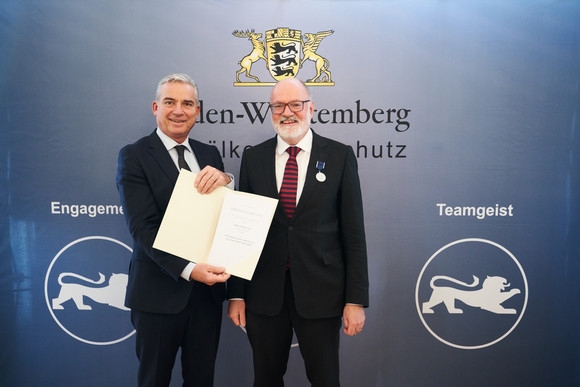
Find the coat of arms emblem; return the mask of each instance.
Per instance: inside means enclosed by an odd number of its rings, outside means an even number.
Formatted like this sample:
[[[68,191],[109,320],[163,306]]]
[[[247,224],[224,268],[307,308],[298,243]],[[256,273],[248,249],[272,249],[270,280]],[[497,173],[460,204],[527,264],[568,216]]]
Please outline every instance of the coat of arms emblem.
[[[252,43],[252,51],[238,62],[240,66],[236,73],[236,79],[235,86],[255,86],[274,85],[275,82],[263,82],[260,78],[263,74],[258,73],[262,68],[258,66],[258,71],[254,71],[254,64],[263,59],[266,63],[267,72],[275,81],[279,81],[283,79],[296,77],[299,71],[308,60],[314,62],[315,75],[304,82],[309,86],[334,86],[329,68],[330,62],[316,52],[322,40],[333,33],[333,30],[323,31],[316,33],[302,33],[302,31],[285,27],[279,27],[274,29],[266,31],[264,35],[253,30],[241,31],[235,31],[231,34],[237,37],[246,38]],[[264,39],[260,40],[263,35]]]

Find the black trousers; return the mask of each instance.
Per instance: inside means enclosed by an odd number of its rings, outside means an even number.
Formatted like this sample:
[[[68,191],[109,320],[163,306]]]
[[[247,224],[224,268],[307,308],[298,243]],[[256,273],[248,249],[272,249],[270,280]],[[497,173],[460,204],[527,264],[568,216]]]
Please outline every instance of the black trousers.
[[[284,386],[283,377],[286,371],[294,331],[297,337],[301,354],[304,360],[307,376],[312,386],[319,387],[339,387],[339,348],[341,321],[341,316],[322,319],[308,319],[299,315],[296,309],[293,295],[290,271],[287,272],[285,284],[285,297],[282,311],[277,316],[266,316],[246,311],[247,332],[253,351],[254,373],[254,387],[273,387]]]
[[[165,314],[149,313],[135,310],[131,312],[132,323],[136,330],[136,352],[139,360],[138,387],[156,387],[169,386],[177,352],[181,347],[181,360],[183,381],[183,386],[194,387],[209,387],[213,386],[215,364],[221,327],[222,313],[222,305],[215,302],[211,294],[209,286],[195,282],[187,307],[177,314]]]

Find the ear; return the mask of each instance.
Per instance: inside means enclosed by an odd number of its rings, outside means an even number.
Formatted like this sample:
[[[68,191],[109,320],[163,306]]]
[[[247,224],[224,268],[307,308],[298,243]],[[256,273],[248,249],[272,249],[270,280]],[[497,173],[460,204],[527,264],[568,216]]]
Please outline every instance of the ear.
[[[152,106],[152,110],[154,115],[156,116],[157,110],[158,110],[158,106],[157,101],[153,101]]]

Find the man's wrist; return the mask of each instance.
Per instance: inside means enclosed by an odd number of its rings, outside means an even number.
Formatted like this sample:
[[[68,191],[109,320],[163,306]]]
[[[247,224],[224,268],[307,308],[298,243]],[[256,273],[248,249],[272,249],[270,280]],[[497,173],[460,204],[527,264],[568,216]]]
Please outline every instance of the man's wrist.
[[[191,279],[191,274],[196,264],[192,262],[189,262],[180,275],[182,278],[188,281],[192,280]]]

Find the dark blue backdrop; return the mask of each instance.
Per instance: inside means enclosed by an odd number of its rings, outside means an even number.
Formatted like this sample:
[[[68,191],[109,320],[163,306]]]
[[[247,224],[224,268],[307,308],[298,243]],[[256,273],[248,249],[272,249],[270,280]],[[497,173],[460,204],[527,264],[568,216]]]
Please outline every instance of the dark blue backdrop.
[[[187,72],[197,80],[205,112],[191,135],[221,149],[227,170],[237,175],[242,148],[274,135],[264,106],[273,79],[261,58],[252,64],[251,72],[260,82],[242,75],[235,81],[240,61],[252,51],[252,42],[232,32],[254,30],[264,42],[266,30],[288,27],[304,34],[333,31],[320,41],[316,54],[327,60],[333,83],[310,87],[317,109],[312,126],[317,132],[351,145],[357,154],[364,198],[372,298],[364,333],[354,338],[344,337],[341,344],[342,382],[345,386],[462,386],[467,385],[580,386],[580,238],[579,217],[580,1],[313,1],[104,1],[94,2],[4,0],[0,5],[0,373],[3,386],[74,386],[135,385],[137,364],[128,312],[114,302],[122,293],[131,247],[114,182],[118,149],[153,131],[155,122],[150,108],[158,79],[171,71]],[[243,332],[224,319],[216,378],[216,386],[252,385],[250,349]],[[305,376],[297,348],[291,351],[287,385],[305,386]],[[314,61],[307,60],[295,75],[305,81],[317,75]],[[502,289],[484,282],[488,276],[505,278]],[[427,314],[423,307],[433,295],[443,298]],[[108,284],[113,286],[111,294],[92,293]],[[520,291],[502,301],[500,291]],[[85,294],[78,305],[70,294]],[[66,283],[81,285],[75,291],[59,282]],[[448,300],[463,314],[445,307]],[[178,368],[172,385],[179,385]]]

